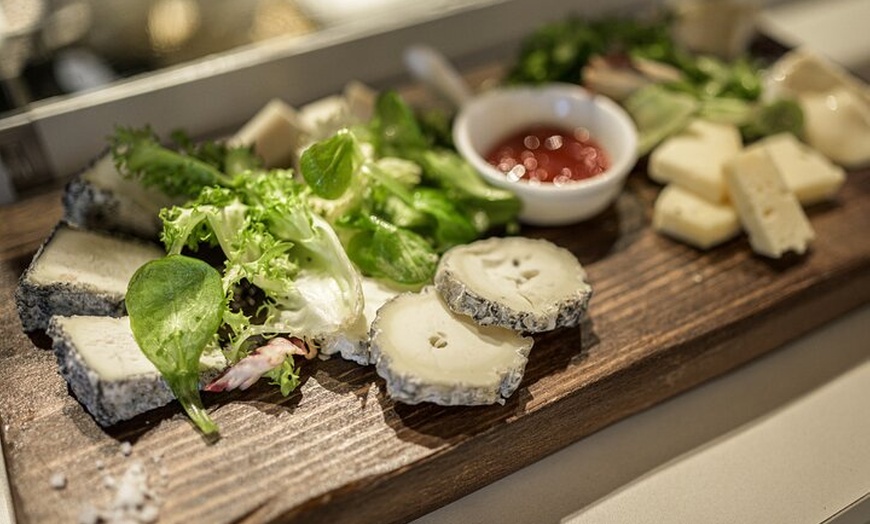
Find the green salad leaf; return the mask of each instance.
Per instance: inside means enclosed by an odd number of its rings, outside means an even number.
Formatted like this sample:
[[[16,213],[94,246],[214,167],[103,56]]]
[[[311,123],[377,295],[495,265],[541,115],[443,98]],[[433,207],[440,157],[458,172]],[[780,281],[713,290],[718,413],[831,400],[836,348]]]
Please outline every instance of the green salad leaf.
[[[671,34],[672,16],[664,11],[654,18],[616,18],[589,20],[577,17],[543,25],[525,38],[507,78],[508,83],[533,84],[556,81],[584,84],[583,69],[594,56],[606,58],[620,74],[638,77],[639,88],[621,102],[639,127],[639,154],[646,154],[665,138],[683,129],[691,118],[699,118],[736,125],[747,142],[786,130],[800,137],[803,131],[803,117],[799,105],[787,99],[770,103],[761,101],[763,62],[747,55],[728,61],[709,55],[690,53],[676,43]],[[648,65],[657,63],[673,71],[678,78],[640,75],[633,64],[645,61]]]
[[[315,205],[338,231],[350,258],[364,274],[410,285],[421,285],[431,281],[440,254],[453,246],[472,241],[491,229],[514,223],[521,205],[514,193],[487,185],[471,166],[454,151],[433,145],[424,133],[411,108],[394,92],[385,92],[377,98],[373,120],[366,126],[344,131],[310,146],[303,154],[300,164],[301,174],[315,195]]]
[[[135,272],[129,283],[126,295],[126,305],[134,338],[142,351],[160,372],[190,418],[204,434],[214,434],[218,429],[203,407],[199,394],[200,358],[206,346],[215,341],[217,332],[221,324],[225,303],[225,295],[219,272],[203,261],[180,255],[171,255],[145,264]]]
[[[293,170],[263,169],[249,148],[230,147],[214,142],[194,143],[181,133],[172,137],[176,148],[161,144],[151,129],[134,130],[119,128],[112,139],[114,160],[122,174],[172,195],[188,197],[185,203],[161,210],[162,239],[168,254],[162,263],[180,275],[195,257],[210,260],[211,275],[205,299],[179,285],[179,296],[164,300],[167,311],[138,309],[143,350],[167,361],[159,368],[170,383],[178,383],[178,395],[202,430],[210,429],[191,393],[191,378],[181,379],[193,360],[181,367],[179,359],[165,360],[187,348],[185,358],[202,349],[203,340],[188,340],[195,335],[218,341],[231,364],[256,359],[257,367],[234,366],[246,385],[265,375],[287,395],[301,383],[294,355],[308,355],[306,348],[355,324],[363,310],[360,273],[417,287],[431,282],[441,253],[451,247],[477,239],[491,228],[515,222],[520,202],[511,192],[489,187],[455,151],[432,145],[410,109],[394,92],[381,94],[373,120],[367,124],[341,130],[309,146],[300,158],[298,175]],[[203,315],[172,321],[183,309],[175,304],[198,299],[218,309],[204,326],[191,326],[192,319]],[[144,267],[132,291],[144,294],[169,287],[171,279]],[[298,340],[279,365],[263,357],[262,348],[281,338]],[[148,325],[163,321],[161,329],[147,334]],[[208,387],[234,387],[229,380]],[[134,309],[145,300],[133,297]],[[202,278],[190,278],[196,287]]]
[[[514,84],[538,84],[548,82],[582,83],[581,70],[592,56],[613,53],[639,52],[647,57],[661,61],[670,60],[677,52],[669,33],[669,28],[666,20],[647,21],[626,17],[589,20],[575,16],[556,22],[544,24],[522,40],[518,56],[505,81]]]
[[[141,129],[118,128],[110,139],[110,148],[115,164],[122,175],[138,179],[145,187],[156,187],[168,196],[195,197],[202,188],[215,185],[232,186],[234,175],[259,167],[260,162],[249,147],[232,148],[215,142],[206,142],[202,145],[196,146],[181,132],[174,133],[174,138],[182,149],[177,151],[162,145],[151,128],[147,126]]]
[[[300,160],[300,170],[306,182],[315,194],[326,199],[334,199],[340,197],[350,185],[352,176],[358,167],[360,154],[356,150],[356,145],[353,138],[347,130],[341,130],[337,133],[324,141],[313,144],[304,151]]]
[[[250,173],[234,188],[206,187],[197,198],[184,205],[165,209],[160,215],[164,223],[163,240],[170,254],[179,254],[185,249],[198,249],[201,244],[219,247],[224,257],[223,286],[229,292],[245,283],[253,285],[265,295],[265,301],[256,315],[266,320],[254,323],[253,315],[236,318],[232,329],[230,358],[234,359],[243,353],[246,340],[256,336],[286,334],[309,339],[336,333],[352,323],[361,313],[362,303],[359,276],[332,227],[307,204],[308,190],[296,180],[290,171],[275,170],[268,172]]]

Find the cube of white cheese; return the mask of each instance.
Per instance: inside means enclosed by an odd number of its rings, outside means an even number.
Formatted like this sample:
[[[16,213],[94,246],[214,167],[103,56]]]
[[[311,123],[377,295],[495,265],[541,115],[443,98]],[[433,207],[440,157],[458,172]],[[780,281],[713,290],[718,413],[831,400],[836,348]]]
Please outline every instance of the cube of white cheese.
[[[104,233],[76,229],[61,223],[37,252],[28,268],[21,277],[16,293],[17,307],[24,331],[32,331],[45,329],[51,316],[82,314],[120,316],[125,312],[124,300],[127,286],[134,272],[145,263],[166,255],[159,245],[114,236]]]
[[[56,316],[51,319],[47,333],[51,336],[61,375],[66,379],[73,393],[100,425],[107,426],[133,417],[171,402],[175,397],[156,368],[141,351],[132,334],[128,317],[117,318],[96,316]],[[219,349],[215,348],[205,352],[200,360],[201,384],[206,383],[220,373],[228,364]]]
[[[652,179],[660,183],[674,183],[712,202],[723,202],[728,198],[723,175],[723,165],[741,150],[742,144],[741,135],[735,125],[710,122],[695,118],[683,132],[669,138],[651,153],[649,161],[649,173]]]
[[[345,99],[350,113],[358,122],[368,122],[373,116],[378,94],[375,90],[359,81],[352,81],[345,85],[343,93]]]
[[[870,165],[870,102],[846,88],[835,88],[822,93],[804,93],[797,96],[804,114],[804,129],[807,142],[833,161],[848,168],[858,168]]]
[[[234,145],[241,145],[252,146],[255,152],[263,161],[265,167],[288,167],[292,165],[297,150],[303,143],[306,130],[300,120],[300,116],[295,109],[279,99],[274,99],[267,104],[231,138],[230,143]]]
[[[791,133],[783,133],[767,137],[752,145],[751,148],[764,148],[770,156],[787,186],[804,206],[832,198],[844,183],[846,178],[845,171],[840,167],[834,164],[816,150],[801,142]]]
[[[727,203],[713,203],[671,183],[660,192],[654,205],[653,226],[657,231],[702,249],[706,249],[724,242],[736,236],[742,229],[735,209]]]
[[[814,232],[798,200],[786,185],[769,153],[764,148],[749,148],[732,159],[726,166],[725,171],[730,197],[737,210],[741,222],[749,237],[750,244],[756,253],[777,259],[790,250],[800,254],[806,252],[809,243],[814,237]]]

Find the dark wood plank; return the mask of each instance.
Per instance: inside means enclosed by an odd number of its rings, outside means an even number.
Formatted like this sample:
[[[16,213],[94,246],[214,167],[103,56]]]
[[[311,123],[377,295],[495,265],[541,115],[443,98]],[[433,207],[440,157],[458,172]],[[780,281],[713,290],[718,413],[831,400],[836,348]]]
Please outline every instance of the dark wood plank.
[[[809,255],[772,262],[753,255],[743,237],[704,254],[654,234],[649,227],[650,204],[658,188],[637,172],[617,204],[599,218],[570,228],[526,229],[525,234],[548,238],[572,250],[586,266],[595,290],[586,327],[538,336],[521,389],[503,406],[464,408],[397,405],[385,397],[383,383],[371,369],[335,359],[308,365],[302,390],[287,398],[263,384],[247,392],[205,399],[222,429],[222,440],[211,446],[203,441],[174,404],[106,430],[99,428],[69,393],[43,336],[27,337],[21,331],[12,299],[18,276],[61,213],[57,190],[0,210],[0,384],[0,418],[17,517],[21,523],[74,521],[86,503],[106,507],[114,493],[103,484],[107,474],[118,478],[134,461],[142,461],[160,505],[161,522],[403,522],[462,496],[602,428],[745,363],[870,300],[870,172],[852,173],[836,202],[809,210],[818,239]],[[65,473],[67,486],[60,490],[50,487],[52,473]],[[130,457],[121,453],[121,442],[133,443]]]

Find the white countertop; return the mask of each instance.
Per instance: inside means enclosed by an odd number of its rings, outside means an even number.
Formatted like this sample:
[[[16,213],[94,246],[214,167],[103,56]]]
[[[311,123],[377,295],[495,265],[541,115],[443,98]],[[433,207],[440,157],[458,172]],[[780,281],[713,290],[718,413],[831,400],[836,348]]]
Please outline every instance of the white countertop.
[[[748,365],[639,414],[619,422],[489,486],[415,521],[415,524],[466,523],[533,523],[560,522],[572,524],[624,523],[771,523],[870,522],[870,499],[842,515],[836,515],[870,493],[870,312],[870,304]]]

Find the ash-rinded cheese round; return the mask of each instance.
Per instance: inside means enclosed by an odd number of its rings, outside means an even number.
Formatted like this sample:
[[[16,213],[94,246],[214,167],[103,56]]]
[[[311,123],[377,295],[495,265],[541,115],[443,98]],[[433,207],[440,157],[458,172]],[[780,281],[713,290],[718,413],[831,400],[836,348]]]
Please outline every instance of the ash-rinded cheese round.
[[[435,286],[452,311],[469,316],[482,325],[493,325],[530,333],[544,332],[559,328],[579,325],[588,305],[593,290],[587,282],[585,269],[571,252],[546,240],[521,237],[495,237],[452,248],[443,255],[435,275]]]
[[[534,339],[508,329],[491,326],[480,326],[467,317],[455,314],[448,309],[434,287],[428,286],[418,293],[404,293],[392,299],[379,309],[372,325],[370,339],[372,359],[380,376],[385,379],[388,393],[394,400],[409,404],[431,402],[442,405],[481,405],[501,403],[515,391],[520,384]]]

